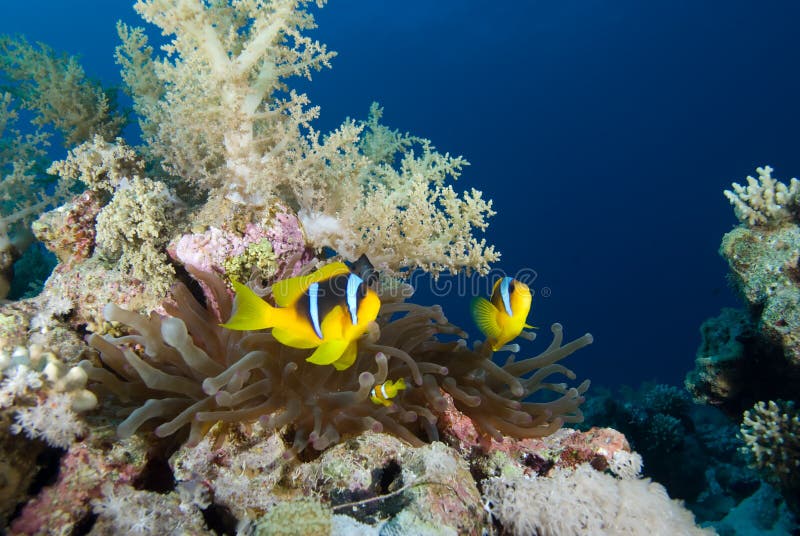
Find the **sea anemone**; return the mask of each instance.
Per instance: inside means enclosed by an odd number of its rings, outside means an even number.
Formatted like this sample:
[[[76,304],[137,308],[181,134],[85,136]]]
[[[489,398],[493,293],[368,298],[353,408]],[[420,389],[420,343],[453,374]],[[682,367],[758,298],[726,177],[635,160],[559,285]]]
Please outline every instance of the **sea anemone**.
[[[589,386],[588,380],[575,387],[546,381],[555,373],[574,379],[575,375],[558,361],[593,341],[589,333],[564,345],[561,325],[552,325],[553,342],[537,356],[516,361],[512,355],[502,367],[492,361],[492,351],[485,342],[468,349],[463,331],[448,322],[439,306],[423,306],[404,301],[403,293],[388,293],[389,285],[381,285],[382,313],[359,343],[358,356],[353,366],[344,371],[305,362],[310,352],[281,345],[268,331],[231,331],[218,326],[231,314],[232,300],[225,282],[216,275],[189,269],[205,291],[207,305],[201,304],[184,283],[177,283],[172,291],[172,300],[164,304],[165,317],[152,312],[148,318],[110,304],[104,310],[106,320],[126,325],[130,334],[117,337],[92,335],[88,341],[98,352],[102,367],[85,360],[82,365],[98,392],[110,393],[132,411],[118,427],[118,435],[126,437],[156,420],[155,435],[163,438],[188,428],[188,442],[197,443],[214,423],[260,422],[269,429],[285,431],[292,445],[289,453],[298,454],[310,445],[318,452],[339,441],[343,436],[368,430],[389,432],[415,445],[438,439],[437,414],[448,406],[443,393],[449,393],[458,409],[471,418],[481,433],[499,440],[505,435],[521,438],[550,435],[565,422],[581,422],[582,395]],[[369,399],[374,386],[404,377],[408,386],[386,407]],[[526,401],[534,392],[556,392],[554,399],[534,402]]]

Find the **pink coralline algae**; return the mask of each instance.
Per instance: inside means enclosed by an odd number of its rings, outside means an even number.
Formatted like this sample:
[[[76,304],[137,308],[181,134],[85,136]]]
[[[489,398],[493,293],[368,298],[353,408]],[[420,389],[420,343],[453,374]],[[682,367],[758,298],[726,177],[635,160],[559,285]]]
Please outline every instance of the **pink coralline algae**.
[[[167,249],[171,256],[186,266],[205,272],[226,273],[226,262],[245,253],[248,247],[258,244],[265,240],[269,241],[276,258],[276,265],[285,267],[280,274],[284,277],[289,277],[296,274],[302,266],[311,257],[307,250],[302,230],[298,218],[287,212],[280,212],[275,215],[271,226],[247,223],[243,234],[212,227],[201,233],[185,234],[178,239]]]
[[[33,230],[39,240],[43,242],[47,248],[55,254],[61,263],[68,265],[84,260],[91,256],[95,243],[95,220],[102,207],[102,200],[97,192],[90,190],[76,197],[61,207],[43,214],[33,225]]]
[[[630,453],[631,449],[624,435],[610,428],[593,428],[586,432],[563,428],[551,435],[541,438],[517,439],[505,436],[501,442],[480,434],[471,419],[456,408],[450,395],[442,394],[448,404],[444,410],[438,413],[439,421],[438,425],[444,440],[462,453],[481,454],[489,456],[499,452],[507,454],[510,458],[522,461],[531,473],[546,474],[552,467],[566,467],[573,468],[583,463],[588,463],[599,470],[604,470],[612,461],[616,452]]]
[[[276,215],[272,226],[266,230],[266,237],[270,240],[273,250],[280,261],[292,263],[283,273],[287,277],[297,275],[302,267],[311,257],[311,253],[306,246],[303,231],[296,216],[287,212],[281,212]]]

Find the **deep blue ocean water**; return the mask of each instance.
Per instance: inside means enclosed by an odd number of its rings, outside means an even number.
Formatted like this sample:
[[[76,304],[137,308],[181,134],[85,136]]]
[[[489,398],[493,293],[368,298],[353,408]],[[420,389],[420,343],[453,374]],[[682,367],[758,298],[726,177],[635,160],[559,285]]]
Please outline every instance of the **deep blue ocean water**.
[[[464,155],[472,164],[459,182],[461,188],[477,187],[494,200],[497,211],[486,237],[504,253],[498,268],[513,274],[524,268],[536,272],[532,324],[564,323],[568,336],[592,331],[596,343],[565,362],[582,377],[608,385],[654,379],[678,384],[692,366],[702,320],[737,302],[726,282],[726,265],[716,252],[721,238],[737,221],[721,190],[767,163],[781,179],[800,174],[800,82],[799,3],[788,1],[665,1],[615,0],[494,2],[471,0],[412,0],[393,2],[342,0],[317,11],[318,28],[313,35],[339,53],[331,69],[315,75],[313,83],[297,82],[323,110],[317,129],[334,129],[345,117],[364,118],[373,100],[385,107],[384,123],[432,140],[439,150]],[[140,24],[129,3],[121,1],[50,1],[1,3],[0,33],[21,34],[82,58],[87,73],[111,85],[121,82],[113,57],[116,19]],[[469,327],[468,296],[437,297],[422,288],[417,300],[442,302],[451,320]]]

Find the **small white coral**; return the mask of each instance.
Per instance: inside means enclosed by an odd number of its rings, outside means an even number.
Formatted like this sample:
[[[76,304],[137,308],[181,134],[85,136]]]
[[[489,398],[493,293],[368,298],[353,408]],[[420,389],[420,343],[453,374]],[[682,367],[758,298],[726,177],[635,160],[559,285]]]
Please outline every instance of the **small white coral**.
[[[30,390],[38,390],[43,385],[39,374],[31,370],[26,365],[20,365],[13,368],[7,375],[6,379],[0,383],[0,408],[5,408],[11,406],[17,397],[28,394]]]
[[[98,534],[130,534],[175,536],[213,534],[206,529],[200,511],[193,507],[182,510],[179,497],[175,493],[163,494],[149,491],[137,490],[128,485],[117,485],[106,483],[101,487],[102,497],[92,500],[93,512],[99,516],[92,532]]]
[[[733,191],[725,190],[724,193],[734,207],[735,214],[740,221],[751,227],[760,226],[777,226],[794,218],[800,204],[800,181],[792,177],[788,186],[771,176],[773,168],[766,166],[757,168],[758,179],[748,175],[746,187],[736,183],[732,184]]]
[[[751,409],[744,412],[740,432],[746,446],[743,451],[751,457],[751,466],[764,472],[770,481],[778,483],[787,488],[795,488],[800,481],[798,474],[800,467],[800,414],[797,410],[793,401],[779,401],[759,401]]]
[[[77,413],[93,409],[97,404],[97,397],[85,388],[88,378],[86,372],[78,366],[69,367],[54,354],[37,343],[19,347],[9,356],[5,357],[6,367],[3,373],[6,377],[0,384],[0,408],[14,413],[14,421],[9,430],[15,434],[23,433],[31,439],[41,438],[53,446],[67,448],[80,435],[86,432],[86,426]]]
[[[615,452],[609,461],[609,469],[613,474],[622,479],[636,479],[640,477],[643,464],[642,456],[637,453],[620,450]]]
[[[67,393],[51,393],[43,402],[31,407],[20,408],[15,414],[15,422],[10,428],[12,433],[17,434],[24,432],[26,436],[32,439],[42,438],[50,445],[63,448],[68,448],[78,435],[85,433],[85,425],[72,409],[73,398]]]

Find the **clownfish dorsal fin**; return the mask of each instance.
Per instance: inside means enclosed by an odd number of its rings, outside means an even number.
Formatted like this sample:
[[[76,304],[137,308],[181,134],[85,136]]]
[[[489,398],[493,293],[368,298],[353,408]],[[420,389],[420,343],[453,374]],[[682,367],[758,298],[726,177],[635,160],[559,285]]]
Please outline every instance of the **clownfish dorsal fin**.
[[[477,326],[485,336],[496,339],[499,335],[501,330],[497,322],[497,308],[489,301],[481,297],[475,297],[471,303],[471,310],[473,318]]]
[[[303,295],[313,283],[322,281],[341,274],[349,273],[349,268],[343,263],[339,262],[335,262],[326,265],[311,273],[279,281],[272,286],[272,295],[276,304],[281,307],[289,307]]]

